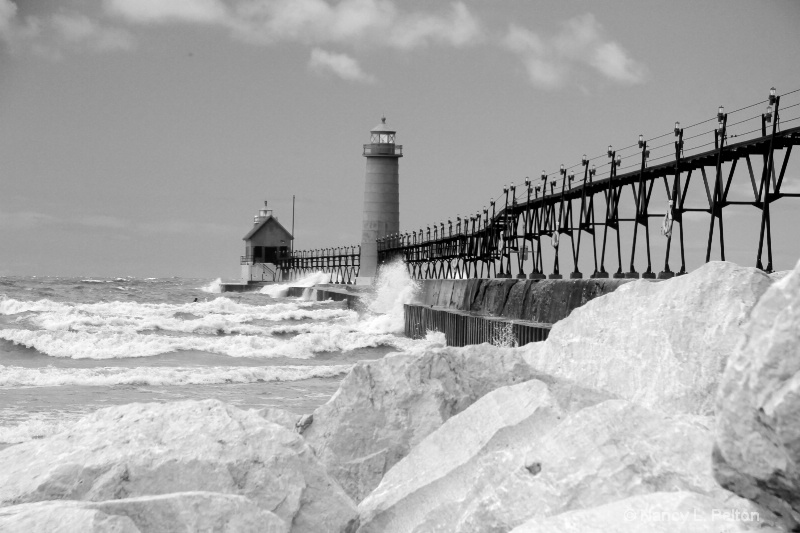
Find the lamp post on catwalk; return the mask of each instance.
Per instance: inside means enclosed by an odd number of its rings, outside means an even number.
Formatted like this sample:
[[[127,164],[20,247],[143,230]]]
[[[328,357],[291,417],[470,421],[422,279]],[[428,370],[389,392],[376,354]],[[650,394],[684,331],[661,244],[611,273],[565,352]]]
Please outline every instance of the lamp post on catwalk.
[[[396,131],[390,129],[384,116],[380,123],[371,130],[370,143],[363,146],[363,155],[366,160],[360,267],[357,285],[371,285],[377,273],[378,257],[377,240],[399,232],[399,159],[402,155],[402,145],[395,144]]]

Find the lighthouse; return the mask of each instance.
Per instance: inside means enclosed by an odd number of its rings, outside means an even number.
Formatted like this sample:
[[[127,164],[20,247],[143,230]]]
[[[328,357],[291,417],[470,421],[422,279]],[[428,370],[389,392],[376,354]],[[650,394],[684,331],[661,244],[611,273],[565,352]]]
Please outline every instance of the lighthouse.
[[[402,145],[395,144],[396,132],[388,127],[384,116],[380,123],[371,130],[370,143],[363,145],[363,155],[366,159],[363,218],[359,275],[357,279],[357,285],[367,285],[372,283],[377,272],[377,239],[399,232],[399,159],[402,155]]]

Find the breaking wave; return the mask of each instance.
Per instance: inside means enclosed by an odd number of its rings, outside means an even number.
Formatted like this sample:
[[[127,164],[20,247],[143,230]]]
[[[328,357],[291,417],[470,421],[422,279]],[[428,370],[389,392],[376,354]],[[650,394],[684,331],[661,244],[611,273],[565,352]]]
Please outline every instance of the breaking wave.
[[[404,266],[399,263],[383,268],[372,294],[365,296],[366,311],[360,315],[336,302],[318,302],[299,299],[274,300],[254,294],[244,301],[221,296],[209,301],[189,303],[143,303],[132,301],[103,301],[92,303],[61,302],[48,299],[26,301],[0,296],[0,338],[53,357],[76,359],[112,359],[145,357],[181,351],[197,351],[234,357],[308,359],[325,352],[347,352],[370,347],[389,346],[401,349],[412,341],[401,336],[403,329],[403,304],[411,301],[418,286],[408,275]],[[328,280],[328,274],[318,272],[290,284],[264,287],[270,295],[280,294],[290,286],[310,287]],[[203,289],[211,289],[218,280]]]
[[[270,296],[274,298],[285,297],[288,293],[288,289],[291,287],[311,287],[315,285],[326,283],[330,280],[330,274],[322,272],[316,272],[300,279],[286,284],[274,284],[263,287],[259,292]]]
[[[313,378],[329,378],[342,375],[350,370],[351,365],[309,366],[233,367],[141,367],[57,368],[51,367],[39,368],[5,367],[0,364],[0,387],[45,387],[70,385],[85,386],[140,385],[156,386],[237,383],[253,383],[277,381],[295,381]]]
[[[181,351],[199,351],[233,357],[270,358],[284,357],[298,359],[308,359],[325,352],[346,352],[362,348],[385,346],[402,346],[407,340],[388,334],[366,334],[356,331],[333,327],[299,334],[287,339],[256,335],[208,336],[175,336],[106,332],[100,334],[83,331],[50,331],[19,329],[0,329],[0,338],[38,351],[43,354],[54,357],[78,359],[108,359],[145,357]]]
[[[222,282],[221,278],[217,278],[217,279],[204,286],[200,287],[200,291],[201,290],[208,293],[222,293]]]

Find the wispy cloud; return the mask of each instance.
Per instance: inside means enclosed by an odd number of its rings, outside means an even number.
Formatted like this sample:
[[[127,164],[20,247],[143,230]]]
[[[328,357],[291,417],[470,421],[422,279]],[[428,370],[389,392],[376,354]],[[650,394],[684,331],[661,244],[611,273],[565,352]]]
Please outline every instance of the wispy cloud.
[[[6,212],[0,211],[0,228],[8,230],[19,229],[30,229],[45,226],[56,222],[57,218],[48,214],[28,211],[16,212]]]
[[[479,22],[462,2],[455,2],[439,13],[423,11],[403,13],[392,0],[343,0],[333,3],[323,0],[239,0],[228,6],[220,0],[104,0],[107,13],[134,23],[160,23],[169,21],[178,22],[215,24],[229,29],[236,38],[252,43],[267,44],[283,41],[297,42],[314,46],[332,44],[355,46],[371,45],[406,50],[433,44],[461,47],[480,42],[483,32]]]
[[[91,49],[97,51],[126,50],[134,48],[134,41],[132,36],[128,31],[118,28],[108,28],[100,26],[97,22],[93,21],[86,16],[77,14],[73,15],[63,15],[59,14],[52,17],[51,24],[65,42],[86,46]]]
[[[371,83],[375,81],[374,77],[364,72],[360,66],[357,60],[345,54],[331,52],[318,48],[314,48],[311,52],[310,60],[308,65],[311,70],[318,73],[331,73],[347,81],[354,81],[367,83]]]
[[[104,0],[105,8],[110,13],[138,23],[159,23],[173,21],[180,21],[202,23],[221,23],[226,21],[228,17],[228,10],[225,4],[218,0]]]
[[[406,51],[433,45],[461,48],[481,42],[484,34],[481,23],[462,2],[453,2],[441,10],[404,12],[393,0],[343,0],[336,2],[325,0],[236,0],[226,3],[221,0],[103,0],[107,16],[135,25],[172,23],[205,24],[227,29],[235,39],[257,45],[268,45],[280,42],[294,42],[312,47],[309,70],[319,73],[329,73],[349,81],[373,83],[375,78],[363,70],[356,58],[348,54],[331,52],[321,48],[331,45],[344,46],[356,50],[383,48]]]
[[[76,218],[74,222],[79,225],[95,228],[108,229],[122,229],[129,226],[129,222],[118,217],[103,215],[87,215]]]
[[[58,226],[64,228],[80,229],[84,231],[98,230],[103,231],[112,231],[120,235],[127,234],[192,234],[198,232],[222,236],[239,235],[241,227],[228,224],[219,224],[211,222],[199,222],[195,220],[186,220],[176,219],[156,221],[139,222],[119,217],[99,214],[88,214],[72,216],[59,216],[47,213],[28,211],[8,212],[0,211],[0,230],[12,230],[31,229],[52,226]]]
[[[242,227],[225,224],[220,224],[209,222],[199,222],[195,220],[166,220],[158,222],[140,223],[131,225],[131,229],[135,231],[156,234],[195,234],[199,233],[208,235],[223,236],[239,235]]]
[[[64,50],[86,50],[97,52],[131,49],[136,45],[132,35],[128,30],[116,27],[103,25],[83,14],[58,12],[48,17],[27,17],[24,21],[19,18],[15,4],[9,0],[0,0],[0,39],[14,52],[27,51],[53,59],[59,59]]]
[[[409,49],[430,44],[442,44],[459,48],[472,45],[482,41],[483,33],[480,22],[468,9],[464,3],[457,2],[450,5],[450,13],[435,15],[417,13],[400,19],[396,21],[389,36],[391,42],[394,47],[402,49]]]
[[[269,45],[280,42],[298,43],[310,47],[309,71],[327,73],[352,82],[374,82],[375,78],[361,67],[365,50],[385,49],[408,51],[433,46],[463,48],[480,44],[499,45],[519,57],[532,84],[545,89],[558,88],[588,72],[620,84],[641,84],[647,77],[646,67],[609,35],[591,12],[563,22],[557,34],[547,35],[513,24],[503,34],[487,40],[489,32],[463,1],[413,10],[397,0],[104,0],[93,13],[57,12],[47,17],[28,17],[21,21],[12,0],[0,0],[0,38],[12,49],[27,49],[41,55],[58,58],[64,50],[87,50],[97,52],[132,49],[136,43],[132,32],[142,25],[171,24],[201,24],[227,30],[234,39],[257,45]],[[329,48],[344,48],[347,52],[331,52]]]
[[[503,40],[503,46],[519,56],[525,67],[531,83],[541,88],[550,89],[563,86],[578,69],[587,67],[615,82],[627,84],[636,84],[645,81],[647,73],[645,66],[632,58],[628,52],[618,43],[607,37],[603,28],[591,13],[568,20],[557,35],[545,39],[533,31],[515,25],[511,26]]]
[[[7,37],[11,30],[12,24],[16,16],[17,9],[16,5],[9,0],[0,0],[0,37]]]

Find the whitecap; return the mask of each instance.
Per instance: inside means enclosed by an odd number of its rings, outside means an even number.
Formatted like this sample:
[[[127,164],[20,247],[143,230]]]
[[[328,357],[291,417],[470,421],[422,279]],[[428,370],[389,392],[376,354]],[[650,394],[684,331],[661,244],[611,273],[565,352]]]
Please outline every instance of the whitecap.
[[[285,284],[274,284],[263,287],[259,292],[262,294],[266,294],[274,298],[282,297],[286,296],[290,287],[311,287],[319,284],[328,283],[330,279],[330,274],[323,272],[315,272],[301,279]]]
[[[32,368],[5,366],[0,365],[0,387],[14,388],[25,387],[82,386],[144,385],[153,386],[200,385],[235,383],[245,383],[297,381],[314,378],[331,378],[343,375],[351,369],[352,365],[288,366],[263,366],[251,367],[245,366],[223,367],[138,367],[56,368],[52,367]]]
[[[388,334],[365,333],[340,327],[322,325],[318,330],[299,334],[287,339],[261,335],[204,336],[145,335],[128,332],[104,332],[100,333],[58,330],[52,331],[13,329],[0,329],[0,338],[34,349],[43,354],[54,357],[76,359],[111,359],[145,357],[181,351],[198,351],[235,357],[262,358],[284,357],[298,359],[308,359],[325,352],[345,352],[368,347],[387,346],[397,346],[403,344],[403,338]]]

